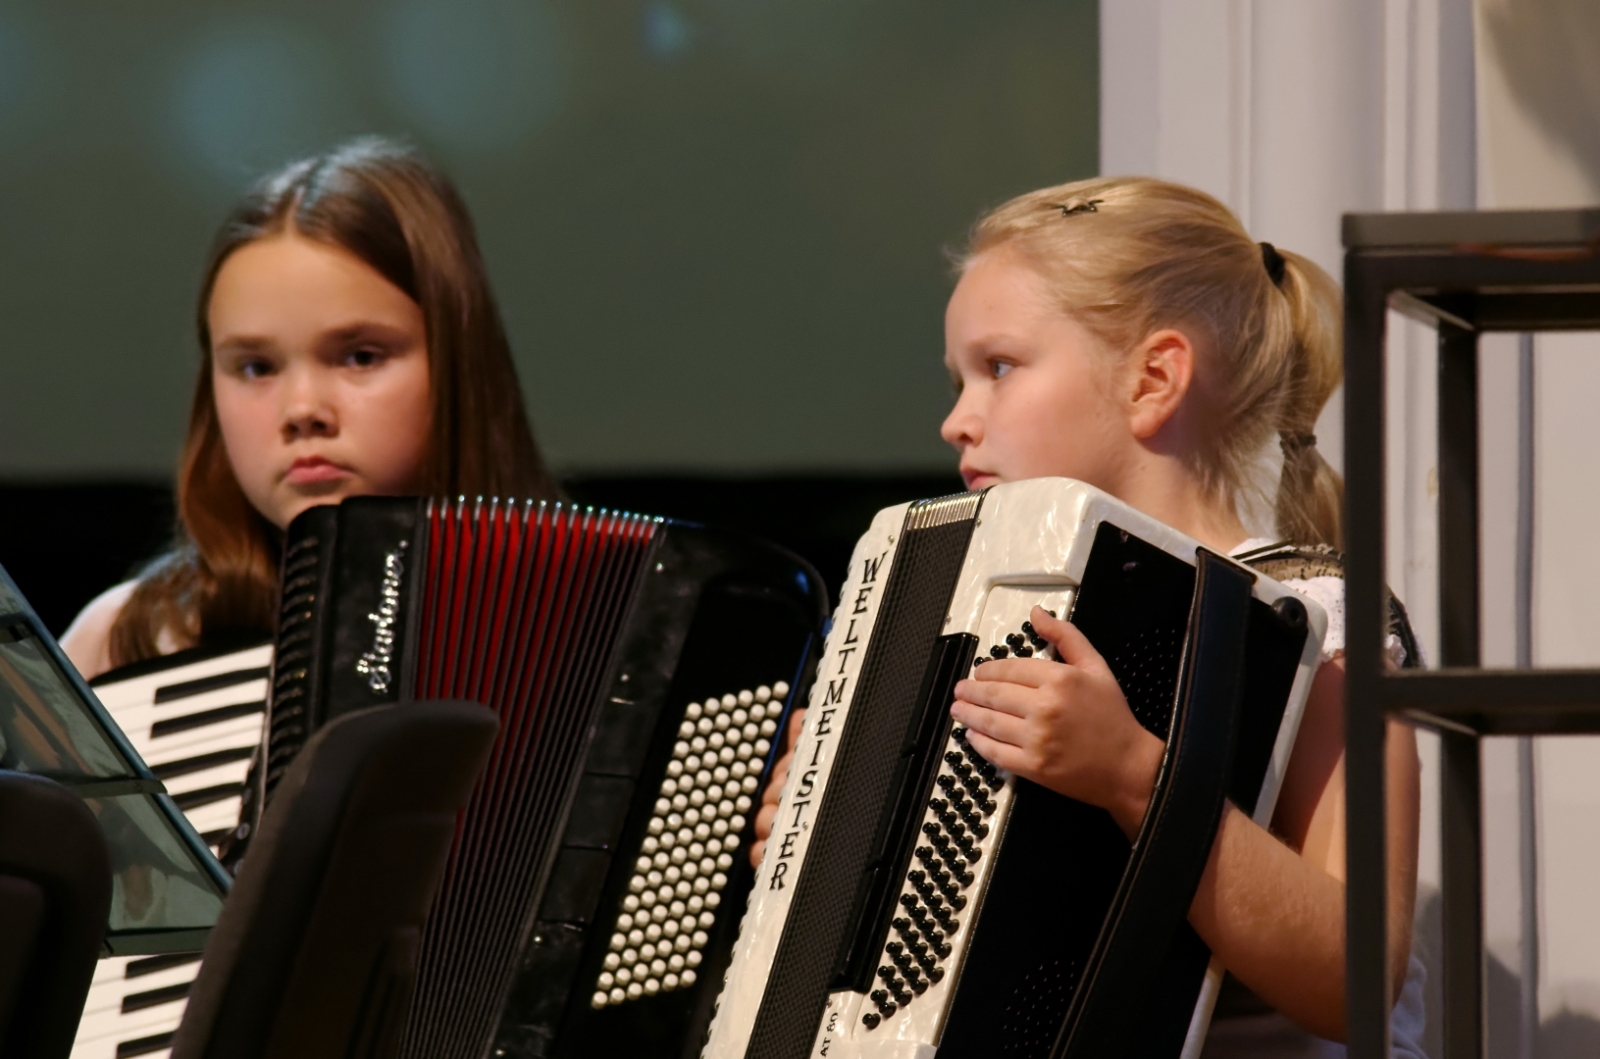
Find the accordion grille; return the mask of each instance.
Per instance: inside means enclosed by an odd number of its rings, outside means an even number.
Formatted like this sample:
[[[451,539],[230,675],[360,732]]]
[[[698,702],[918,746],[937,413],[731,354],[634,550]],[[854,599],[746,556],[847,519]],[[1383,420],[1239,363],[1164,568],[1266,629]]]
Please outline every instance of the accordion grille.
[[[648,557],[659,520],[626,514],[554,505],[462,501],[428,505],[414,684],[416,698],[462,698],[485,703],[499,714],[502,728],[485,773],[462,816],[423,939],[415,1006],[410,1015],[400,1054],[411,1059],[478,1056],[493,1032],[556,835],[630,599]]]

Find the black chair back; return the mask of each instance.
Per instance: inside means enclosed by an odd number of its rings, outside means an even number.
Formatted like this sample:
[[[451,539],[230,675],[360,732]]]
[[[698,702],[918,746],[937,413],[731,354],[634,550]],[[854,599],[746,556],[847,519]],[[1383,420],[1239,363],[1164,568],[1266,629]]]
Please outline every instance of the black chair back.
[[[203,963],[171,1053],[174,1059],[265,1059],[269,1057],[385,1059],[395,1053],[412,997],[422,929],[450,847],[455,821],[487,759],[499,723],[490,709],[466,702],[420,702],[360,710],[329,723],[306,745],[277,788],[205,950]]]
[[[79,796],[47,778],[0,769],[0,1058],[61,1059],[69,1055],[106,931],[112,894],[111,865],[104,836],[92,812]]]

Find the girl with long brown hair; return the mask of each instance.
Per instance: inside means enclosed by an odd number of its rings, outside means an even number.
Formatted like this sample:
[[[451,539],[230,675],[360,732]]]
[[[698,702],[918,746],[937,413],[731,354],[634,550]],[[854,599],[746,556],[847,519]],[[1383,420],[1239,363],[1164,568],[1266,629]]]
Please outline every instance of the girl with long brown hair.
[[[134,580],[114,587],[89,604],[61,639],[63,647],[85,676],[180,649],[265,639],[272,634],[282,529],[307,507],[364,494],[493,495],[552,500],[557,492],[533,442],[509,346],[465,205],[450,182],[416,153],[380,139],[364,138],[286,167],[262,181],[229,213],[214,242],[200,288],[197,322],[201,361],[177,478],[179,542]]]

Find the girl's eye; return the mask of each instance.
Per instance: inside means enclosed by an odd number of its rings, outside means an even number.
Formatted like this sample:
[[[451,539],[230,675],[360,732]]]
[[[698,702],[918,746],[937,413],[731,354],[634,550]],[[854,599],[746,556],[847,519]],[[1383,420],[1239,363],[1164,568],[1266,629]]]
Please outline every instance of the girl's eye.
[[[236,366],[237,373],[244,379],[258,379],[263,378],[271,374],[273,370],[271,363],[265,360],[247,360],[239,362]]]
[[[351,367],[364,368],[375,367],[383,361],[383,354],[376,350],[363,348],[350,351],[346,357],[346,361]]]
[[[992,378],[998,379],[1005,376],[1015,366],[1009,362],[1001,361],[990,361],[990,369]]]

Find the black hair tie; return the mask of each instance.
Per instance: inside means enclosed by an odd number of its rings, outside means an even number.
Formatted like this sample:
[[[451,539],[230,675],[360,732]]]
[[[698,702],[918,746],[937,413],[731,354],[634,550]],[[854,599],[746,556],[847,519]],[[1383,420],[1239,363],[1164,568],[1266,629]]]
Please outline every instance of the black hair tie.
[[[1307,450],[1315,448],[1317,439],[1315,435],[1311,433],[1296,434],[1283,431],[1280,435],[1280,447],[1286,455],[1294,455]]]
[[[1286,266],[1286,260],[1278,250],[1269,242],[1262,242],[1258,244],[1261,250],[1263,264],[1268,275],[1273,284],[1281,288],[1285,274]]]

